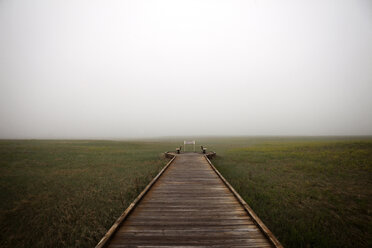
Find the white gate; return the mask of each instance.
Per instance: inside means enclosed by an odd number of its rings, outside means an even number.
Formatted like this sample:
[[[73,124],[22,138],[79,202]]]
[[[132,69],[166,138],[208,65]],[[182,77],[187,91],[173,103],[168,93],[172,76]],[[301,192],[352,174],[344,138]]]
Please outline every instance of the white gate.
[[[196,144],[195,140],[191,141],[188,141],[184,140],[184,150],[186,153],[186,145],[193,144],[193,147],[195,153],[195,142]]]

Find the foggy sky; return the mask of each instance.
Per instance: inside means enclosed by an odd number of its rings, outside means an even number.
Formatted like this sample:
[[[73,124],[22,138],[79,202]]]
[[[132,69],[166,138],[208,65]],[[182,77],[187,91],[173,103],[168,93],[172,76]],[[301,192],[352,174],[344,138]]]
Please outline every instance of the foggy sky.
[[[372,135],[372,0],[343,0],[289,1],[265,0],[249,1],[187,0],[183,1],[61,0],[0,0],[0,138],[122,138],[188,135]]]

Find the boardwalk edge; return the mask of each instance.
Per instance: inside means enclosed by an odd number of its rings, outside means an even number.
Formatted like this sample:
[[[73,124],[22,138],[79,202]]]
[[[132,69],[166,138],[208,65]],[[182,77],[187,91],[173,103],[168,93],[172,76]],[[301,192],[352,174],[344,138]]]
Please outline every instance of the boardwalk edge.
[[[103,238],[98,243],[95,248],[101,248],[105,247],[124,221],[140,201],[155,183],[160,177],[176,158],[176,155],[171,154],[173,157],[156,176],[152,180],[146,187],[137,197],[128,207],[123,213],[115,222],[107,232]]]
[[[261,230],[264,234],[276,248],[283,248],[283,247],[276,237],[274,235],[266,226],[261,220],[255,213],[253,210],[237,192],[214,166],[209,159],[207,155],[204,155],[204,156],[208,163],[215,172],[229,189],[234,195],[238,200],[240,203],[244,208],[248,214],[253,220]]]

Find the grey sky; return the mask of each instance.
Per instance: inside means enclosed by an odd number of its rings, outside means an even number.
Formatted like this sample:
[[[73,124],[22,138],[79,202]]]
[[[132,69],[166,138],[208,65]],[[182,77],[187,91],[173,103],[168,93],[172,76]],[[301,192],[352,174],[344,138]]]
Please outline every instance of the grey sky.
[[[372,0],[267,1],[171,0],[167,1],[51,0],[0,0],[0,138],[122,138],[178,135],[351,135],[372,134]]]

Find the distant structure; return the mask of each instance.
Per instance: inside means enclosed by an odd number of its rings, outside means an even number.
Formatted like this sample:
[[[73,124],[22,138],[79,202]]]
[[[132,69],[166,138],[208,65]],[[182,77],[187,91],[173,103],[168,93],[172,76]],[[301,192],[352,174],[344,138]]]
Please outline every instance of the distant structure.
[[[188,141],[184,140],[184,150],[186,153],[186,145],[191,145],[189,144],[193,145],[193,151],[195,152],[196,151],[195,148],[195,144],[196,144],[195,140],[191,141]]]

